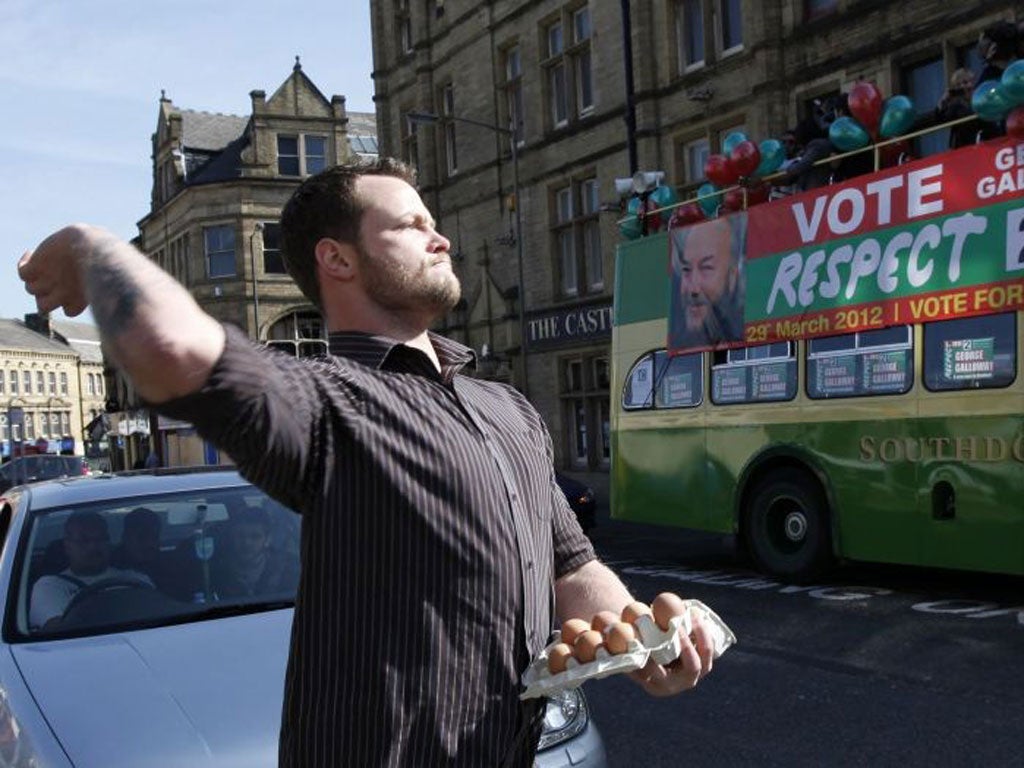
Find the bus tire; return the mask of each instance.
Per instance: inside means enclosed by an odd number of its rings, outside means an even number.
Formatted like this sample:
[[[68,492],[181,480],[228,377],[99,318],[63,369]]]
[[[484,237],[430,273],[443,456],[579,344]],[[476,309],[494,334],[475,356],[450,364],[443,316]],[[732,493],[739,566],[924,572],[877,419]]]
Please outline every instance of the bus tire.
[[[749,552],[760,569],[784,581],[805,582],[820,574],[830,564],[832,552],[827,503],[819,486],[806,472],[793,468],[785,468],[772,472],[757,483],[750,496],[745,515],[745,537]]]

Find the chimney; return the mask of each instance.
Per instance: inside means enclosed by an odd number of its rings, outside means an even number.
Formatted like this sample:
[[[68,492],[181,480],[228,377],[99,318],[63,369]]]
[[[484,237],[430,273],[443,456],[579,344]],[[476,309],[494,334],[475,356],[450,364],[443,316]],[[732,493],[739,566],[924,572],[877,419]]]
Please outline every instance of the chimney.
[[[49,338],[53,338],[53,333],[48,313],[29,313],[25,315],[25,323],[27,327],[33,331]]]

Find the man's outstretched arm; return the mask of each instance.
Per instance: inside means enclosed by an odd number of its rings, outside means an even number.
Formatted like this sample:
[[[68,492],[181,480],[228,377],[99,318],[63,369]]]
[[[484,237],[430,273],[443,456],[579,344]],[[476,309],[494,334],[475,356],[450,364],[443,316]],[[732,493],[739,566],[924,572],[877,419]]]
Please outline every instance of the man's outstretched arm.
[[[17,272],[42,313],[62,308],[67,316],[76,316],[90,306],[100,332],[105,354],[129,376],[142,398],[157,403],[195,392],[204,384],[224,347],[225,339],[222,325],[202,311],[185,288],[133,247],[105,230],[85,225],[71,225],[51,235],[33,251],[23,254]]]

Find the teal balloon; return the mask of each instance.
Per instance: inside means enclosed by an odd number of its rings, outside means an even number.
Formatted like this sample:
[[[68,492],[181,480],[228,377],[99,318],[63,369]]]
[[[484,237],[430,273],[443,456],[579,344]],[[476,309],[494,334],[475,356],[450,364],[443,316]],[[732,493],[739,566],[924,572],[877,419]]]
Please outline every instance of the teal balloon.
[[[1013,106],[1019,106],[1024,104],[1024,59],[1019,59],[1009,65],[1004,71],[1000,82],[1004,93]]]
[[[641,237],[642,233],[642,227],[638,214],[640,210],[641,201],[639,197],[632,197],[629,201],[627,207],[627,218],[621,222],[619,227],[620,233],[626,240],[632,240]]]
[[[914,124],[916,117],[916,112],[912,102],[906,95],[894,95],[885,101],[879,127],[879,135],[885,138],[893,138],[907,133]]]
[[[715,217],[722,200],[722,193],[714,194],[719,191],[717,186],[707,181],[698,188],[697,193],[699,199],[698,204],[706,216],[709,218]]]
[[[993,80],[982,82],[972,94],[971,106],[981,119],[990,122],[1000,122],[1010,110],[1013,105],[1003,88],[1000,80]]]
[[[722,154],[728,157],[730,156],[734,147],[738,144],[747,140],[747,135],[741,131],[733,131],[727,135],[722,144]]]
[[[832,144],[843,153],[866,147],[870,141],[870,136],[860,123],[848,116],[843,116],[834,120],[829,129],[829,138]]]
[[[660,209],[676,205],[679,201],[677,193],[673,187],[663,185],[659,185],[653,190],[649,196],[649,200],[653,203],[652,207]],[[671,212],[664,212],[666,220]]]
[[[764,176],[772,174],[780,168],[785,160],[785,150],[781,142],[776,139],[767,139],[760,142],[759,147],[761,159],[754,173],[755,176]]]

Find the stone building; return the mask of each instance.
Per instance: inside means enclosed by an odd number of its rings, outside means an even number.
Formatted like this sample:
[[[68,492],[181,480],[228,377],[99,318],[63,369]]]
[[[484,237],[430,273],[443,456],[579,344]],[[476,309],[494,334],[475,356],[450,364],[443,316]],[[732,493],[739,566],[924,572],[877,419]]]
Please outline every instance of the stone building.
[[[297,57],[292,73],[269,98],[262,89],[250,92],[252,111],[247,117],[182,109],[162,94],[153,138],[153,182],[150,211],[140,220],[137,246],[188,288],[203,309],[216,318],[242,328],[252,337],[299,356],[326,352],[326,336],[319,314],[287,275],[280,252],[279,219],[282,207],[302,178],[353,156],[376,156],[375,116],[346,112],[344,96],[325,97],[303,70]],[[164,464],[217,463],[224,458],[195,438],[190,425],[152,418],[150,435],[127,446],[120,466],[129,466],[153,444]],[[123,420],[138,421],[139,400],[124,377],[118,376],[110,406]]]
[[[95,456],[98,451],[90,451],[89,424],[102,414],[104,393],[103,361],[95,328],[86,324],[67,321],[51,321],[46,315],[30,314],[24,320],[0,319],[0,449],[4,458],[12,456],[12,444],[25,444],[43,452],[91,453]]]
[[[1019,3],[994,1],[961,5],[924,0],[895,3],[876,0],[661,0],[621,3],[575,0],[428,0],[371,0],[375,94],[380,151],[408,160],[418,167],[421,192],[451,240],[465,301],[443,321],[443,331],[477,349],[484,374],[524,387],[550,427],[559,466],[598,470],[608,464],[609,350],[614,254],[622,208],[614,180],[640,171],[660,171],[685,197],[702,182],[704,161],[731,131],[742,130],[755,140],[778,136],[812,111],[815,101],[846,90],[859,79],[875,80],[883,94],[905,93],[922,113],[934,107],[956,67],[980,68],[975,46],[980,30],[997,19],[1020,21]],[[940,134],[919,142],[914,151],[930,152],[945,146]]]

